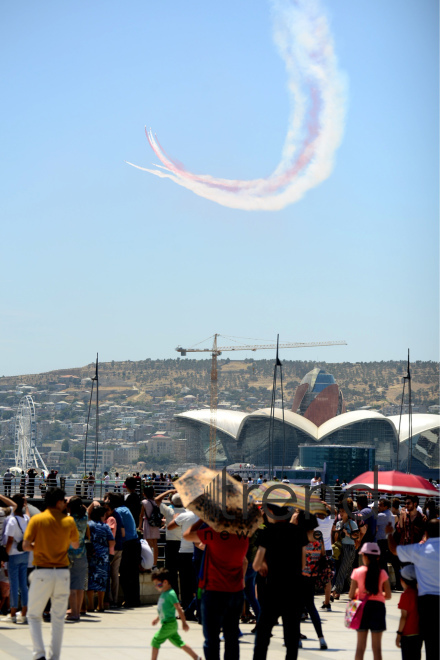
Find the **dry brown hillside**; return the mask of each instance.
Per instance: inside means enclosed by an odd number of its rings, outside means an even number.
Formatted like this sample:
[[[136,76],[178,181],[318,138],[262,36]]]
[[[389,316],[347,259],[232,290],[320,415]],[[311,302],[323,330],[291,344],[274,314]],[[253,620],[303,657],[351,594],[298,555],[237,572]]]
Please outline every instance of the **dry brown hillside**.
[[[195,394],[200,401],[209,394],[211,360],[197,360],[179,358],[166,360],[149,360],[100,363],[100,391],[103,398],[118,400],[123,395],[125,400],[135,402],[139,405],[149,403],[153,397],[168,397],[179,398],[185,393]],[[317,366],[334,375],[344,394],[348,409],[368,405],[378,407],[400,404],[403,377],[406,373],[406,361],[346,363],[322,363],[284,360],[283,367],[285,401],[291,401],[296,387],[307,372]],[[219,361],[219,372],[218,379],[220,400],[239,401],[251,395],[256,399],[255,403],[269,405],[273,373],[273,362],[269,360],[254,360],[250,359],[239,361],[226,359]],[[82,367],[65,369],[39,374],[0,378],[0,390],[13,388],[22,383],[35,386],[39,389],[50,388],[63,380],[71,390],[84,389],[85,383],[81,384],[81,379],[94,376],[94,364]],[[437,404],[439,399],[439,364],[431,361],[417,361],[412,366],[412,385],[414,406],[426,406]],[[77,378],[66,379],[70,375]]]

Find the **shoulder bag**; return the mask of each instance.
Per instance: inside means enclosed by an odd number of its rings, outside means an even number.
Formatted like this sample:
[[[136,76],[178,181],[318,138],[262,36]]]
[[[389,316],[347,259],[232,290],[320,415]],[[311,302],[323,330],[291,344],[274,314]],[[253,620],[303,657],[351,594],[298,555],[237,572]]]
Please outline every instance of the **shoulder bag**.
[[[348,601],[345,612],[344,623],[345,627],[356,630],[358,630],[360,626],[362,618],[363,611],[366,603],[368,599],[368,595],[362,600],[357,600],[353,599]]]

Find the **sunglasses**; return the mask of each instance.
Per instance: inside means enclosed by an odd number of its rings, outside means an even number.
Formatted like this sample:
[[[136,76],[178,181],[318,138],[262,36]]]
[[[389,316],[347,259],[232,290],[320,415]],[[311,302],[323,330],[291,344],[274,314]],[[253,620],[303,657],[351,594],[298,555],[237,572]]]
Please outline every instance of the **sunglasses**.
[[[161,582],[156,582],[155,585],[157,588],[161,588],[163,585],[163,583]]]

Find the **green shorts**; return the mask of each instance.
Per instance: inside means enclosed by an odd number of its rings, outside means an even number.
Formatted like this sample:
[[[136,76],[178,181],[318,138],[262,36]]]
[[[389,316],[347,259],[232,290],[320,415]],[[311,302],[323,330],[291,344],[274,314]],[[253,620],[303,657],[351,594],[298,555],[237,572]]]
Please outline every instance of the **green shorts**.
[[[185,643],[178,633],[178,624],[176,619],[174,621],[162,623],[160,629],[154,636],[151,642],[151,646],[154,648],[159,648],[167,639],[174,645],[180,648],[186,645]]]

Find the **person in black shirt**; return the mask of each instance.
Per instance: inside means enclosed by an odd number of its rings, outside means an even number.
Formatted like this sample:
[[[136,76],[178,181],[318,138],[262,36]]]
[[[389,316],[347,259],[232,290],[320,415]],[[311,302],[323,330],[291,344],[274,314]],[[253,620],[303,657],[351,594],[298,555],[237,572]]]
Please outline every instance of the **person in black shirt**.
[[[28,476],[28,488],[27,486],[28,493],[28,497],[32,498],[34,497],[35,483],[35,477],[36,477],[38,473],[37,472],[34,468],[30,468],[27,472]]]
[[[136,523],[139,521],[141,509],[141,501],[139,496],[137,493],[137,481],[135,477],[128,477],[125,482],[126,488],[129,493],[125,500],[124,504],[131,512]]]
[[[286,519],[286,510],[274,505],[268,504],[268,524],[259,537],[259,546],[253,564],[254,569],[266,580],[263,593],[258,593],[261,611],[257,625],[253,660],[266,660],[272,629],[281,615],[283,621],[284,639],[286,647],[286,660],[297,660],[300,635],[300,621],[302,609],[301,589],[302,557],[302,548],[309,543],[305,531],[298,526],[290,523],[290,515]]]

